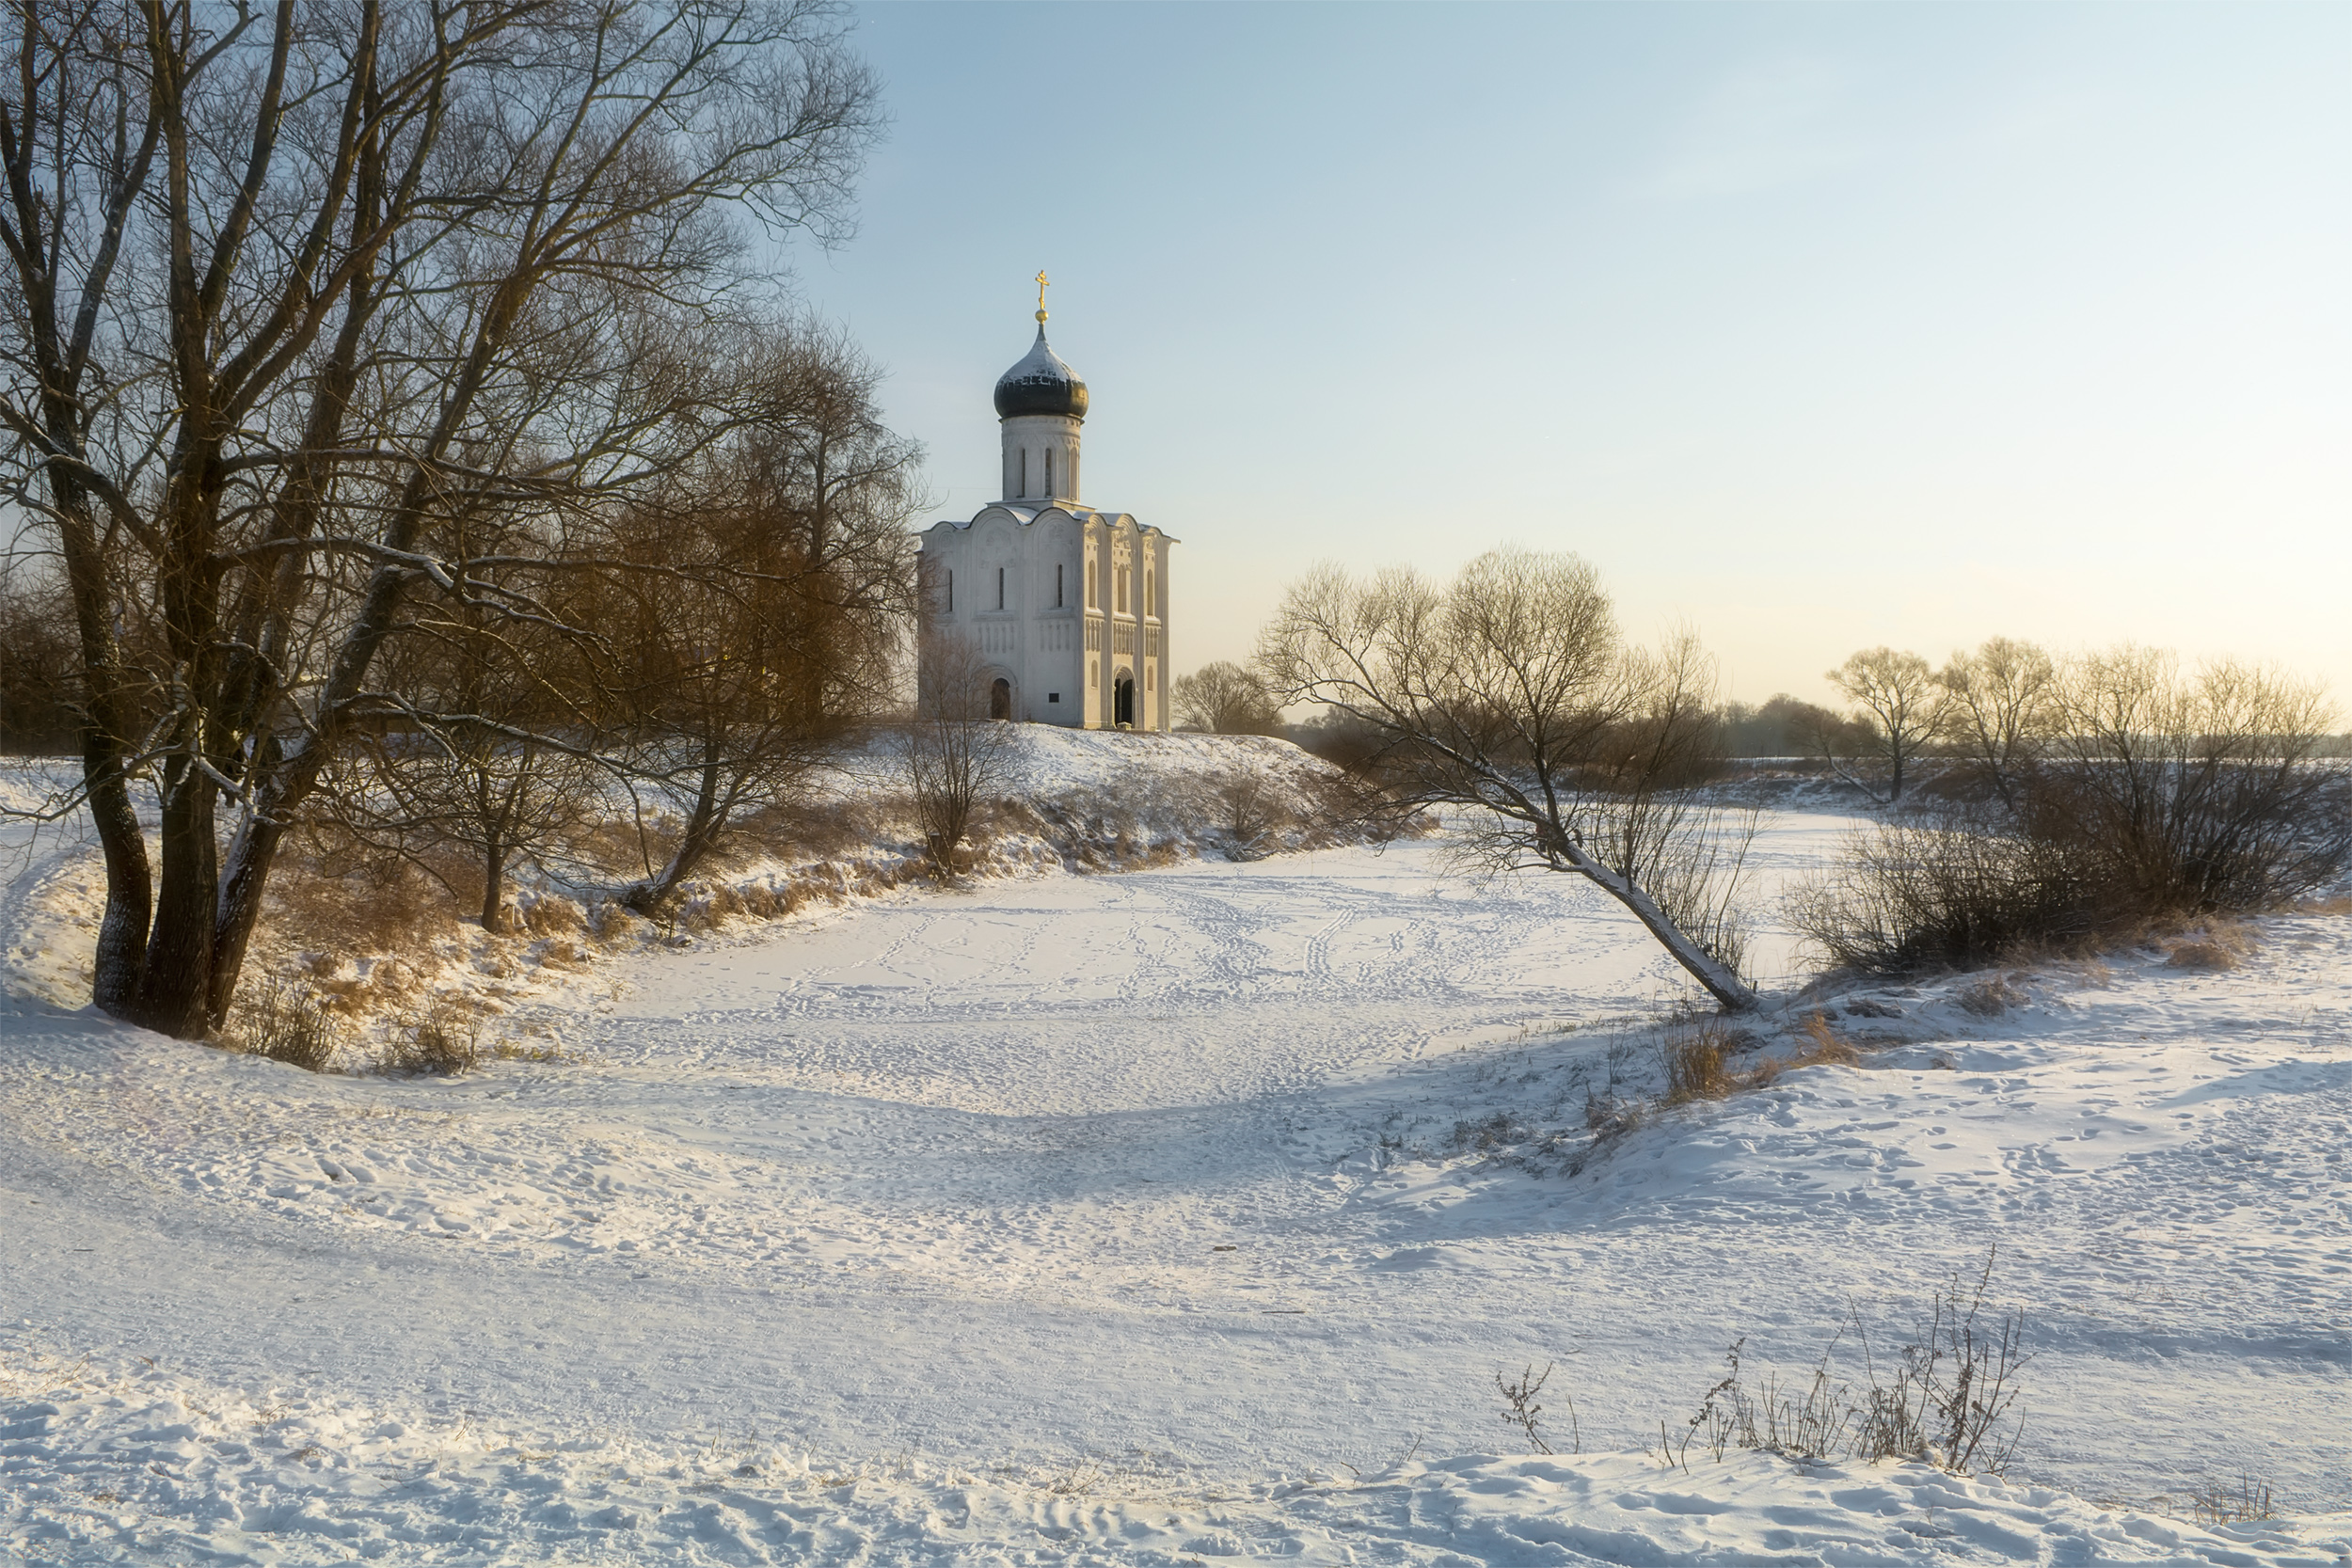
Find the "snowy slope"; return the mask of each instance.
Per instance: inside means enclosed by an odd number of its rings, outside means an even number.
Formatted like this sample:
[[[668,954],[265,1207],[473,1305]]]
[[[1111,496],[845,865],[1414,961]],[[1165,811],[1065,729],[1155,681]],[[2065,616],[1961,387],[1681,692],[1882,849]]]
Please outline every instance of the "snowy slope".
[[[2352,920],[2280,917],[2233,973],[2168,970],[2154,953],[2019,977],[1997,1017],[1963,1010],[1954,983],[1845,999],[1837,1027],[1876,1043],[1867,1069],[1806,1068],[1756,1095],[1669,1112],[1597,1148],[1580,1111],[1597,1085],[1654,1073],[1652,1016],[1682,988],[1641,933],[1590,891],[1553,878],[1480,892],[1447,877],[1427,844],[1092,878],[1047,877],[861,904],[767,939],[638,958],[602,1011],[560,1021],[568,1061],[501,1064],[456,1082],[317,1077],[22,1004],[0,1043],[0,1536],[29,1560],[1164,1562],[1260,1556],[1364,1562],[2351,1562],[2352,1416]],[[1689,1416],[1736,1338],[1756,1365],[1807,1370],[1853,1305],[1890,1338],[1930,1289],[1999,1243],[1995,1295],[2028,1310],[2027,1436],[2009,1482],[1752,1454],[1665,1471],[1637,1449]],[[1586,1456],[1515,1458],[1492,1375],[1555,1358],[1553,1433],[1572,1397]],[[2176,1519],[2194,1486],[2267,1481],[2290,1518],[2203,1530]],[[1836,820],[1788,816],[1763,847],[1777,877],[1826,847]]]

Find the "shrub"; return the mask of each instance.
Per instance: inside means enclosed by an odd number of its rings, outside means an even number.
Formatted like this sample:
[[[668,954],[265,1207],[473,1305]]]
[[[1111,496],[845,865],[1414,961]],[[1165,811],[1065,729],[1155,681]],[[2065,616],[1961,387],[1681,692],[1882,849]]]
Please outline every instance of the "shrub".
[[[1791,923],[1838,968],[1862,974],[1889,975],[1984,966],[2024,943],[2062,943],[2090,937],[2106,924],[2086,858],[2077,849],[2007,831],[1968,810],[1902,817],[1850,833],[1836,866],[1799,886],[1788,905]]]
[[[1783,1389],[1774,1374],[1752,1392],[1744,1379],[1744,1338],[1728,1347],[1726,1374],[1709,1388],[1678,1434],[1661,1422],[1661,1459],[1687,1468],[1688,1449],[1697,1441],[1717,1460],[1732,1448],[1767,1449],[1804,1457],[1827,1458],[1842,1453],[1867,1462],[1922,1457],[1955,1474],[2003,1474],[2014,1456],[2021,1431],[2019,1374],[2032,1358],[2023,1346],[2025,1318],[2021,1309],[1988,1315],[1989,1284],[1998,1249],[1991,1249],[1974,1280],[1956,1271],[1935,1293],[1915,1340],[1889,1359],[1877,1356],[1857,1309],[1799,1389]],[[1838,1341],[1851,1333],[1861,1355],[1860,1383],[1841,1383],[1830,1369]]]
[[[455,1006],[437,997],[420,1017],[413,1021],[385,1047],[377,1061],[378,1070],[392,1073],[453,1076],[473,1069],[483,1057],[484,1020],[477,1014],[462,1014]]]
[[[2074,661],[2042,695],[2044,730],[2003,763],[2003,808],[1947,806],[1936,814],[1902,817],[1851,835],[1837,866],[1801,888],[1790,903],[1793,923],[1840,969],[1879,975],[1980,967],[2023,948],[2071,950],[2131,938],[2152,925],[2283,906],[2323,889],[2352,859],[2352,777],[2312,758],[2329,712],[2316,689],[2274,673],[2223,662],[2185,676],[2168,655],[2127,647]]]
[[[252,989],[248,999],[238,1006],[220,1043],[230,1049],[280,1062],[313,1072],[326,1072],[341,1046],[341,1032],[326,1005],[301,989],[272,978]]]

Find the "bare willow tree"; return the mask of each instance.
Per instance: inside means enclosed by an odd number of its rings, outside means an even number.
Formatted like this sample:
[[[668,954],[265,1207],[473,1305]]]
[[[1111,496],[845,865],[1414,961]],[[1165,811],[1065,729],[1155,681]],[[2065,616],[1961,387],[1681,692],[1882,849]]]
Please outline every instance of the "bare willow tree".
[[[2352,809],[2347,811],[2340,771],[2312,761],[2337,719],[2323,684],[2275,669],[2222,658],[2188,673],[2169,651],[2127,644],[2070,659],[2052,687],[2052,732],[2026,795],[2026,830],[2036,837],[2086,845],[2095,859],[2103,903],[2137,914],[2260,909],[2322,887],[2352,859]]]
[[[1883,646],[1857,652],[1824,676],[1850,703],[1869,737],[1861,753],[1884,767],[1884,799],[1889,804],[1899,801],[1907,783],[1906,772],[1944,727],[1939,706],[1942,694],[1929,662],[1920,655]],[[1851,765],[1853,758],[1834,749],[1823,753],[1841,777],[1875,793],[1875,785]]]
[[[1169,682],[1169,698],[1175,721],[1180,727],[1224,735],[1279,735],[1282,727],[1280,713],[1257,673],[1231,660],[1214,661]]]
[[[1011,722],[992,718],[988,686],[991,667],[968,636],[950,630],[927,629],[918,648],[915,704],[908,721],[898,734],[898,757],[932,872],[945,880],[960,873],[960,852],[980,801],[997,784],[1010,756]]]
[[[1472,808],[1465,844],[1479,862],[1495,872],[1526,865],[1582,875],[1628,909],[1690,974],[1727,1009],[1753,1008],[1757,997],[1739,973],[1733,893],[1743,864],[1741,830],[1726,845],[1713,816],[1681,794],[1719,742],[1710,666],[1688,637],[1651,656],[1628,649],[1594,570],[1575,557],[1504,548],[1481,557],[1442,586],[1404,568],[1361,580],[1327,566],[1295,583],[1258,642],[1257,663],[1279,703],[1325,705],[1385,739],[1373,767],[1392,800],[1434,807]]]
[[[381,658],[383,687],[402,694],[410,721],[370,729],[321,780],[315,813],[362,842],[415,863],[461,899],[471,897],[486,932],[505,932],[510,874],[516,864],[580,871],[566,849],[608,781],[583,704],[590,687],[579,677],[594,668],[572,645],[580,634],[561,626],[485,613],[477,604],[422,604]],[[458,858],[478,885],[452,866]]]
[[[739,349],[743,423],[732,436],[642,496],[616,518],[611,546],[636,569],[619,578],[609,620],[624,672],[613,718],[619,759],[635,793],[656,804],[671,847],[623,898],[643,912],[658,911],[719,849],[744,808],[790,794],[846,733],[889,705],[914,610],[915,549],[905,524],[921,500],[914,481],[919,449],[886,431],[874,409],[874,369],[835,335],[808,328],[751,336]]]
[[[2028,771],[2047,740],[2057,668],[2049,655],[2034,643],[1994,636],[1973,653],[1956,652],[1933,678],[1943,693],[1938,704],[1941,736],[1956,756],[2012,812],[2019,807],[2023,775]]]
[[[833,235],[876,120],[874,81],[842,46],[843,18],[823,0],[649,0],[645,5],[566,7],[528,0],[7,0],[14,45],[0,85],[0,235],[13,286],[0,290],[4,485],[55,551],[69,588],[78,642],[84,789],[108,871],[93,997],[107,1011],[183,1037],[201,1034],[225,1015],[281,840],[334,759],[383,725],[414,721],[379,664],[421,601],[469,605],[491,616],[554,619],[553,595],[528,569],[576,518],[704,450],[734,422],[709,374],[749,310],[744,224]],[[517,559],[477,554],[463,519],[530,501],[547,531]],[[151,783],[160,814],[161,859],[151,866],[133,792]]]

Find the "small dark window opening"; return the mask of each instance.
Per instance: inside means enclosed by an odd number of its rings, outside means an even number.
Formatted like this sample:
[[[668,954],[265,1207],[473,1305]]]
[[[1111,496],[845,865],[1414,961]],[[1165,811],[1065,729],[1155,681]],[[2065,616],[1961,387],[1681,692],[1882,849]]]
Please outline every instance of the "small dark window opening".
[[[1019,493],[1025,498],[1028,492],[1026,452],[1025,449],[1022,449],[1019,453]]]
[[[1064,580],[1065,565],[1057,562],[1057,567],[1055,605],[1057,609],[1064,607]]]
[[[954,608],[954,576],[952,568],[946,573],[946,612],[952,614]]]
[[[1047,700],[1049,704],[1054,704],[1057,705],[1061,700],[1060,693],[1057,692],[1049,692]]]
[[[1050,448],[1042,453],[1045,481],[1044,493],[1049,499],[1054,495],[1052,451]]]
[[[1006,608],[1006,568],[999,566],[997,573],[996,609],[1001,611]]]

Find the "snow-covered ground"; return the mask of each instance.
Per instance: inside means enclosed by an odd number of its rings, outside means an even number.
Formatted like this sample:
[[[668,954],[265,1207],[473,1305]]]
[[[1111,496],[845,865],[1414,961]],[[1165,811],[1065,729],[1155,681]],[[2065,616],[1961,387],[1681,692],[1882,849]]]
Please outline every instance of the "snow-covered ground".
[[[2235,971],[2168,969],[2156,952],[2015,977],[2007,1011],[1965,1011],[1960,981],[1841,999],[1833,1026],[1871,1046],[1866,1069],[1810,1067],[1752,1095],[1665,1112],[1596,1148],[1585,1097],[1655,1076],[1655,1014],[1682,989],[1640,930],[1590,890],[1555,877],[1482,892],[1448,876],[1429,842],[1092,877],[1044,875],[856,902],[780,930],[629,958],[596,1011],[549,1020],[567,1054],[445,1081],[326,1076],[184,1045],[29,1000],[0,1022],[0,1546],[31,1561],[1173,1563],[1277,1555],[1311,1562],[2352,1562],[2352,918],[2277,917]],[[1667,1469],[1639,1450],[1688,1420],[1739,1338],[1752,1371],[1808,1372],[1852,1309],[1891,1347],[1934,1287],[1998,1243],[1994,1297],[2028,1312],[2025,1442],[2008,1481],[1739,1452]],[[1545,1429],[1565,1449],[1571,1399],[1584,1455],[1527,1456],[1493,1377],[1553,1360]],[[2184,1521],[2192,1488],[2268,1483],[2280,1518],[2208,1528]],[[1774,879],[1827,850],[1838,820],[1785,814],[1763,845]],[[1794,967],[1769,933],[1764,968]]]

